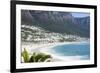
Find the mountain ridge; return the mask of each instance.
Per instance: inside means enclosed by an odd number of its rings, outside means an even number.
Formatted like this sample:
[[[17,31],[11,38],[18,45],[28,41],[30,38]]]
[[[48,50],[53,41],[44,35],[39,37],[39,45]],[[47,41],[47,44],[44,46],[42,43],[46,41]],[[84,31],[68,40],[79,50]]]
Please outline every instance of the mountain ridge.
[[[23,10],[21,11],[21,15],[22,19],[21,17],[22,25],[24,24],[24,23],[28,25],[38,26],[43,28],[43,29],[51,31],[51,32],[62,33],[77,35],[83,37],[89,37],[90,35],[89,36],[90,30],[89,32],[90,28],[89,30],[90,26],[90,22],[87,21],[91,20],[89,18],[91,17],[86,18],[88,19],[84,18],[77,18],[73,17],[71,13],[69,12],[64,12],[50,11],[41,11],[27,10]],[[88,24],[88,28],[87,26]]]

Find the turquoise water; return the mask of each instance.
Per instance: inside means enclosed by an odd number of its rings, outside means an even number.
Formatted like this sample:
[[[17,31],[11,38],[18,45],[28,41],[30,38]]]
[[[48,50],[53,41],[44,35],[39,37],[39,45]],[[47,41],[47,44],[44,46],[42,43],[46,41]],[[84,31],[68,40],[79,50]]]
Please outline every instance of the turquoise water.
[[[90,44],[88,43],[80,43],[78,44],[66,44],[53,47],[52,49],[55,54],[63,56],[82,56],[81,59],[90,59]]]

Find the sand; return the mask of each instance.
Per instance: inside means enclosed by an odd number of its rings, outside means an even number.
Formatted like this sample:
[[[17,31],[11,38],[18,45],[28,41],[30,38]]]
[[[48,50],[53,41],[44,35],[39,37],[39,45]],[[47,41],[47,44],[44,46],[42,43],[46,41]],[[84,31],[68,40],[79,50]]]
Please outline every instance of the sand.
[[[81,60],[79,59],[83,56],[66,56],[66,57],[59,55],[55,54],[50,48],[53,48],[54,46],[67,44],[78,43],[76,44],[81,43],[86,43],[84,42],[66,42],[58,43],[60,42],[55,43],[41,44],[27,43],[23,42],[25,43],[22,43],[22,52],[25,47],[30,53],[36,52],[40,52],[48,54],[52,56],[53,57],[52,61],[64,61],[77,60]]]

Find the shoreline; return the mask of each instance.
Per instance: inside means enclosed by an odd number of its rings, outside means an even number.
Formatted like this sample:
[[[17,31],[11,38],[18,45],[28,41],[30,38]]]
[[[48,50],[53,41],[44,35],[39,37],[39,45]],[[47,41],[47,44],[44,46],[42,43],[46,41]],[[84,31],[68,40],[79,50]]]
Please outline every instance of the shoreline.
[[[72,60],[70,61],[75,60],[81,60],[79,59],[83,56],[67,56],[65,57],[60,55],[60,56],[56,54],[54,54],[52,50],[49,49],[51,48],[58,45],[70,44],[74,44],[75,43],[75,44],[82,43],[87,43],[83,41],[83,42],[64,42],[60,43],[62,42],[58,43],[59,42],[55,43],[41,44],[41,45],[39,44],[35,44],[31,43],[30,45],[30,43],[26,45],[22,45],[22,52],[24,47],[25,48],[31,53],[34,52],[40,52],[51,55],[53,58],[52,62],[53,61],[68,61]]]

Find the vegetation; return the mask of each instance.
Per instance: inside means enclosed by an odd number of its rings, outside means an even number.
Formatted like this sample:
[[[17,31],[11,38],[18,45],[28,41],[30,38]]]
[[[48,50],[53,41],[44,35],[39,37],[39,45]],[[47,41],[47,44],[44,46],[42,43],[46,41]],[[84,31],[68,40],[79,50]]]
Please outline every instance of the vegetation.
[[[23,53],[22,51],[22,56],[24,60],[25,63],[29,62],[29,54],[25,48],[24,49]]]
[[[27,50],[25,48],[24,51],[22,53],[22,57],[24,61],[24,63],[35,62],[50,62],[52,57],[49,55],[42,53],[33,52],[33,53],[29,58],[29,54]]]

